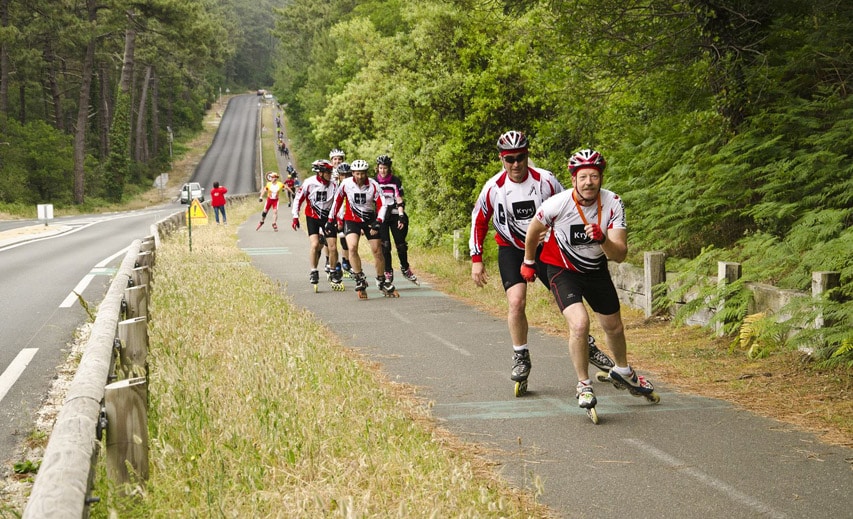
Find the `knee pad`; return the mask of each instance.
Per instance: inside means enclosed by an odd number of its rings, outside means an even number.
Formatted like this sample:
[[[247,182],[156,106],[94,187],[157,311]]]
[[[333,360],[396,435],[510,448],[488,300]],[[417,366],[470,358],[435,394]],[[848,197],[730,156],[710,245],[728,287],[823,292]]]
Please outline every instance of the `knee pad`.
[[[382,250],[385,251],[390,252],[391,248],[391,242],[390,240],[388,241],[382,241],[381,244]]]
[[[262,219],[266,219],[265,218],[267,215],[268,214],[267,211],[263,211],[261,215]]]

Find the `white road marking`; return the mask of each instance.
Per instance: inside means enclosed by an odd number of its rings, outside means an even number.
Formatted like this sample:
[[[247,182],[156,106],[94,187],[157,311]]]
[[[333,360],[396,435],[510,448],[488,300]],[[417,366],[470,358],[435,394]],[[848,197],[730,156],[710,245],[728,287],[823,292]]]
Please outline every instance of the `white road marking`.
[[[752,509],[762,516],[779,519],[786,518],[785,514],[778,511],[750,496],[743,493],[722,481],[691,467],[685,462],[640,440],[627,438],[625,441],[675,469],[682,473],[691,477],[703,484],[714,489],[727,496],[734,501]]]
[[[26,348],[21,350],[14,360],[0,376],[0,400],[1,402],[8,392],[21,375],[37,352],[39,348]]]
[[[83,277],[81,280],[59,306],[61,308],[70,308],[78,299],[78,294],[81,294],[88,286],[90,282],[94,279],[95,275],[102,275],[105,273],[103,272],[90,273]],[[118,256],[125,253],[130,248],[128,246],[99,262],[95,265],[94,269],[101,269]]]

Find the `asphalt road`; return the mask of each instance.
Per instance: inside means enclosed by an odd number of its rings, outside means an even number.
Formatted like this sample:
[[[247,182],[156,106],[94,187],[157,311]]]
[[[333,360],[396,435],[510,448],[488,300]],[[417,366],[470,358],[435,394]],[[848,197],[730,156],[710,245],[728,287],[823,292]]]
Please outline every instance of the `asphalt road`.
[[[15,447],[32,431],[35,415],[56,375],[57,367],[64,363],[76,329],[89,318],[74,292],[79,294],[93,313],[102,299],[116,268],[123,258],[123,252],[132,241],[150,235],[150,225],[179,209],[178,204],[167,204],[157,208],[123,213],[57,218],[48,227],[35,221],[17,221],[0,227],[0,462],[8,461],[13,455]]]
[[[717,400],[681,393],[658,382],[661,403],[654,405],[596,381],[595,386],[601,423],[594,426],[574,400],[574,381],[564,338],[548,336],[533,328],[530,335],[533,364],[529,395],[516,399],[509,376],[511,354],[505,321],[467,306],[427,286],[418,287],[397,276],[400,299],[384,299],[372,285],[372,264],[365,267],[371,281],[368,301],[358,301],[350,279],[345,292],[334,292],[321,280],[321,292],[315,294],[308,282],[307,235],[290,229],[285,216],[277,234],[268,225],[255,232],[255,215],[239,228],[239,245],[249,253],[255,266],[281,284],[283,292],[296,304],[310,310],[349,346],[380,364],[391,380],[416,386],[420,396],[434,403],[432,413],[444,427],[465,440],[493,448],[503,477],[515,485],[531,489],[542,486],[541,501],[565,517],[660,517],[751,518],[850,517],[853,512],[853,450],[824,444],[813,436]],[[656,374],[645,372],[653,382]]]

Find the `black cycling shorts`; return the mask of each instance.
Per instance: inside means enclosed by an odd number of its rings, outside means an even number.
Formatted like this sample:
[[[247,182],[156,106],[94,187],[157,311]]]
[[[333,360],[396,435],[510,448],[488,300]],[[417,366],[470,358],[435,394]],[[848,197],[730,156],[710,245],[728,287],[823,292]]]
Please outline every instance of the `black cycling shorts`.
[[[521,276],[520,270],[524,259],[525,252],[515,247],[505,246],[498,246],[498,263],[502,284],[505,291],[517,283],[527,283]],[[537,277],[543,284],[547,288],[549,288],[545,266],[539,259],[542,247],[541,244],[537,249],[535,258],[536,260]]]
[[[318,234],[322,237],[325,237],[325,233],[324,226],[327,221],[306,216],[306,228],[309,236]]]
[[[620,309],[620,304],[615,286],[607,269],[591,273],[581,273],[546,264],[550,289],[561,312],[570,305],[581,302],[585,299],[594,312],[603,315],[611,315],[617,313]]]

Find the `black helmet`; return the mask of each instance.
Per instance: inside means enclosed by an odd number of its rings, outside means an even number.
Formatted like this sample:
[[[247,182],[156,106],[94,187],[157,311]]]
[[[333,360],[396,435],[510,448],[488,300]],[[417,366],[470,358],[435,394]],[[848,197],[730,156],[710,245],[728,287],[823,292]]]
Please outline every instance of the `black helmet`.
[[[381,155],[377,157],[376,161],[377,165],[383,165],[388,167],[392,167],[392,160],[390,156],[386,155]]]
[[[349,176],[352,174],[351,170],[351,166],[347,162],[343,162],[337,165],[337,173],[340,175]]]

